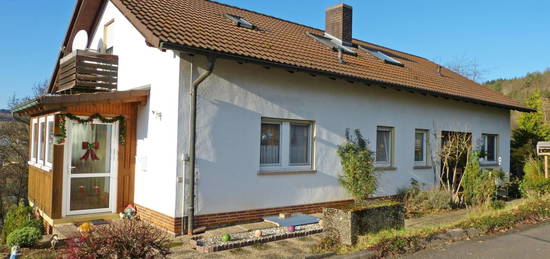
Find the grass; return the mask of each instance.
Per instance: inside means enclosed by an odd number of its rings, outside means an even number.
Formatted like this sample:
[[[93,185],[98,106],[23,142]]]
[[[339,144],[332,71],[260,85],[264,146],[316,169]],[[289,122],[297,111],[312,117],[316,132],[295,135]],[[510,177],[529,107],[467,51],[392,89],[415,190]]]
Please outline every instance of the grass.
[[[507,203],[503,208],[496,210],[489,207],[479,207],[471,209],[466,217],[460,220],[447,224],[430,227],[413,228],[394,230],[387,230],[376,233],[360,236],[358,238],[357,245],[351,246],[337,244],[329,238],[326,238],[312,251],[318,253],[332,251],[342,254],[363,250],[375,250],[382,256],[409,253],[425,248],[428,240],[439,234],[444,232],[449,229],[460,228],[465,229],[476,228],[482,233],[488,233],[500,231],[505,231],[520,223],[534,223],[550,219],[550,196],[539,199],[525,199]]]

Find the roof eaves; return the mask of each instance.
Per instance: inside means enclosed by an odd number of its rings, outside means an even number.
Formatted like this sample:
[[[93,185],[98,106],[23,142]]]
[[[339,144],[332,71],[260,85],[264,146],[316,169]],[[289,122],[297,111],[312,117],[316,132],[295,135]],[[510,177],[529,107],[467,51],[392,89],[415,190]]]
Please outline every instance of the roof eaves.
[[[491,106],[511,110],[516,110],[522,112],[533,112],[536,110],[523,106],[516,106],[493,102],[472,98],[435,91],[426,90],[414,86],[397,84],[393,83],[358,77],[307,67],[297,66],[290,64],[286,64],[267,60],[224,52],[201,48],[193,47],[165,41],[160,41],[160,48],[168,49],[209,56],[215,55],[234,60],[243,61],[247,61],[264,65],[269,65],[289,69],[299,70],[332,76],[340,77],[346,79],[360,81],[369,84],[379,84],[383,86],[390,87],[400,90],[412,91],[417,93],[446,98],[450,98],[478,104]]]

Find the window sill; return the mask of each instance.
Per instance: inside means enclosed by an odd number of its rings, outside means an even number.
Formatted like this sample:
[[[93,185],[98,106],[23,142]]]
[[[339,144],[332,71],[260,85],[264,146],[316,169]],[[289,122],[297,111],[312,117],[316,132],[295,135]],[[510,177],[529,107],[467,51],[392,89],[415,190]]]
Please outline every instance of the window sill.
[[[480,162],[480,166],[485,167],[496,167],[500,165],[496,162]]]
[[[375,171],[393,171],[398,169],[395,167],[375,167]]]
[[[49,166],[42,165],[36,162],[30,161],[28,161],[28,165],[41,170],[48,172],[52,172],[52,167],[47,167]]]
[[[423,166],[413,166],[413,169],[431,169],[432,167],[433,166],[425,165]]]
[[[306,174],[312,174],[316,173],[316,170],[287,170],[285,171],[259,171],[258,170],[257,175],[261,176],[270,175],[287,175]]]

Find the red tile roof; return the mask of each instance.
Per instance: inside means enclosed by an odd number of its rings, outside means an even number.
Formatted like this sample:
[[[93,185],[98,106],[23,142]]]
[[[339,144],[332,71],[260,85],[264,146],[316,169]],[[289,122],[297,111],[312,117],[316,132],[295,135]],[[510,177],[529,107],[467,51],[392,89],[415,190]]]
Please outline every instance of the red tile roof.
[[[356,39],[352,43],[372,49],[379,50],[404,64],[404,68],[389,64],[361,50],[356,49],[358,56],[344,55],[344,64],[338,62],[338,53],[329,49],[306,34],[307,32],[323,35],[321,30],[270,16],[215,2],[202,0],[113,0],[113,2],[144,36],[151,45],[158,47],[175,47],[200,51],[208,51],[224,55],[319,72],[355,80],[360,80],[408,89],[425,93],[507,108],[528,111],[526,107],[514,100],[464,77],[445,68],[438,72],[439,65],[423,58]],[[254,30],[235,26],[232,21],[224,16],[226,13],[241,16],[259,28]]]

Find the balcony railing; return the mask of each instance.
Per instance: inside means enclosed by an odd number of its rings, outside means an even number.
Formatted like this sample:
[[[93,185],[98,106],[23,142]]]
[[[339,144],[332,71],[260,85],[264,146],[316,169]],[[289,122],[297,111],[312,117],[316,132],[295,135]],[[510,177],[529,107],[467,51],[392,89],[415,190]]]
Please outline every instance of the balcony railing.
[[[95,92],[100,91],[113,91],[117,89],[118,69],[118,56],[93,52],[84,50],[76,50],[61,59],[60,61],[55,88],[57,93]]]

